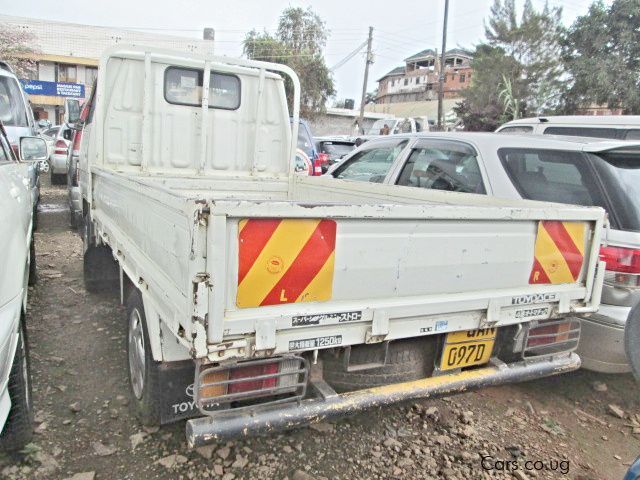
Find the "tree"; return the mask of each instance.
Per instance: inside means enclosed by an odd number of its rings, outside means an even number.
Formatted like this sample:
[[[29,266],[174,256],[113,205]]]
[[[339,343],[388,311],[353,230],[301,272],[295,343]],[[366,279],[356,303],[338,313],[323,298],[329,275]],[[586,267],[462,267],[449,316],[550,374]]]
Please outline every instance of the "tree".
[[[563,91],[560,37],[562,32],[560,23],[561,9],[546,6],[539,12],[534,9],[530,0],[526,0],[519,22],[514,0],[494,0],[490,17],[485,26],[486,41],[477,46],[472,63],[473,73],[471,86],[462,92],[463,102],[454,109],[467,129],[482,130],[492,130],[506,121],[526,115],[538,115],[555,111],[560,104]]]
[[[258,32],[253,30],[246,34],[243,47],[244,53],[250,59],[279,63],[284,64],[292,68],[299,76],[301,85],[301,115],[305,117],[312,117],[316,114],[323,111],[327,100],[335,94],[333,79],[322,54],[322,50],[326,44],[327,34],[325,24],[322,20],[310,7],[306,9],[294,7],[289,7],[282,12],[275,36],[267,32]],[[292,106],[293,87],[290,80],[286,78],[285,86],[290,107]]]
[[[454,107],[454,111],[461,120],[466,130],[479,131],[492,131],[505,122],[513,119],[514,113],[510,116],[500,98],[501,92],[505,87],[504,83],[506,79],[511,85],[511,95],[515,98],[523,98],[524,83],[520,80],[521,72],[519,64],[502,50],[482,43],[476,48],[472,65],[473,69],[472,85],[462,92],[463,101]],[[522,102],[518,102],[519,112],[517,116],[521,116],[524,110]]]
[[[36,52],[35,46],[35,37],[30,31],[7,24],[0,24],[0,59],[6,62],[12,67],[19,78],[31,78],[36,67],[36,62],[33,56]]]
[[[621,108],[627,114],[640,114],[640,0],[614,0],[608,8],[601,2],[592,4],[587,14],[578,18],[568,30],[563,42],[563,58],[570,77],[570,88],[565,98],[564,109],[566,113],[574,113],[576,108],[594,103],[605,104],[610,108]]]

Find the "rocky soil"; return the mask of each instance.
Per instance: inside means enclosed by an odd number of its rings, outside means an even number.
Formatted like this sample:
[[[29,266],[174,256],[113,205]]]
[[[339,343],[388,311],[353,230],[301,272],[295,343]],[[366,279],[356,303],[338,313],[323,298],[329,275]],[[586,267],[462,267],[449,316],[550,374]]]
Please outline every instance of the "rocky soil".
[[[443,479],[535,478],[542,479],[619,480],[640,451],[640,389],[630,375],[600,375],[582,371],[539,381],[482,390],[453,397],[379,409],[356,416],[276,435],[232,441],[190,451],[185,444],[183,423],[157,429],[142,428],[129,410],[125,346],[126,323],[117,293],[88,294],[82,283],[82,247],[80,237],[70,230],[65,188],[44,186],[38,231],[36,239],[39,282],[30,292],[28,322],[36,416],[34,440],[21,455],[0,457],[0,477],[11,479],[223,479],[272,479],[308,480],[317,479]]]

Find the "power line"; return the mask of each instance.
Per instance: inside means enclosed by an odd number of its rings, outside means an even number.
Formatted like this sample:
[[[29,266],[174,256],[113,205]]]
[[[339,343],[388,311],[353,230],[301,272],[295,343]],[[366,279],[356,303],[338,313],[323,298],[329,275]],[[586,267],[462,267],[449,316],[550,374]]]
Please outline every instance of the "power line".
[[[330,69],[332,72],[336,70],[348,62],[349,60],[355,56],[368,44],[368,40],[366,40],[345,57],[332,67]]]

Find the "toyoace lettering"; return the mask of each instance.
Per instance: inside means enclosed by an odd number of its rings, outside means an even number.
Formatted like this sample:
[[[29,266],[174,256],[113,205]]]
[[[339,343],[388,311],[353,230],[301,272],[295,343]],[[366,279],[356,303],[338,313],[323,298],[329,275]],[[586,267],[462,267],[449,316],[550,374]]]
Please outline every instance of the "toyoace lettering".
[[[602,280],[597,251],[605,215],[600,208],[554,205],[476,195],[294,175],[300,88],[297,75],[287,66],[242,59],[203,57],[192,53],[119,46],[105,52],[100,61],[98,82],[84,127],[79,158],[80,187],[86,208],[84,270],[86,290],[97,290],[106,282],[120,282],[127,313],[131,401],[147,422],[161,423],[149,406],[164,398],[172,398],[161,408],[176,417],[193,411],[202,416],[187,422],[188,443],[193,446],[235,435],[304,425],[313,419],[366,408],[374,399],[377,406],[447,392],[446,382],[461,382],[465,389],[551,375],[579,368],[580,360],[569,348],[543,362],[519,362],[510,350],[516,329],[502,328],[516,323],[525,330],[532,321],[528,318],[514,319],[513,305],[544,303],[553,319],[572,312],[596,312]],[[537,244],[555,222],[574,222],[584,242],[580,275],[557,275],[548,283],[529,282],[535,260],[548,270],[552,261]],[[347,396],[328,393],[338,378],[380,379],[379,369],[400,369],[394,362],[415,354],[445,375],[386,386],[375,394],[362,382]],[[176,371],[176,364],[193,366],[180,380],[149,382],[147,376]],[[191,72],[187,86],[166,73],[168,69]],[[292,88],[292,111],[288,106],[284,79]],[[455,339],[443,361],[444,338]],[[193,384],[193,398],[184,396],[184,384]],[[465,336],[485,323],[493,329]],[[458,379],[457,370],[471,367],[476,369]],[[412,346],[421,346],[410,355],[397,354]],[[495,369],[493,360],[502,362],[505,368]],[[218,81],[228,86],[223,96]],[[495,350],[490,343],[507,342]],[[495,337],[478,339],[488,331]]]
[[[522,295],[520,296],[512,297],[511,302],[512,305],[520,305],[540,303],[554,302],[558,300],[559,296],[555,293],[542,293],[538,294]]]

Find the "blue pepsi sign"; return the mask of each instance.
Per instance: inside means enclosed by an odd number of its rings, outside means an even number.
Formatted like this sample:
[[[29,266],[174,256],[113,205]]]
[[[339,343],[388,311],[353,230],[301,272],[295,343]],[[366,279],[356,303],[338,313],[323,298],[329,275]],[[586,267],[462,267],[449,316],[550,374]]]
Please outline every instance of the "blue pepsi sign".
[[[24,89],[27,94],[38,95],[55,96],[81,98],[85,98],[85,87],[83,84],[62,82],[54,82],[34,80],[30,80],[20,79]]]

